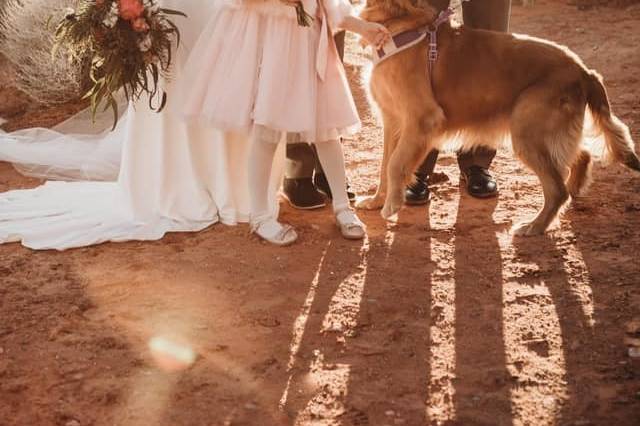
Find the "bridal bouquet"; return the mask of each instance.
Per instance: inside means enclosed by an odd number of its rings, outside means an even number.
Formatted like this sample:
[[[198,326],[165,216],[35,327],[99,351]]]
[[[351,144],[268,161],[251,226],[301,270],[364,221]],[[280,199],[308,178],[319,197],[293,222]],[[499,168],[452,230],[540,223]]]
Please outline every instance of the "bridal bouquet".
[[[116,93],[122,89],[127,100],[136,101],[144,94],[148,95],[150,108],[160,112],[166,104],[166,95],[159,86],[160,78],[168,78],[172,60],[172,49],[179,44],[180,35],[177,26],[168,18],[172,15],[186,16],[182,12],[158,7],[157,0],[79,0],[75,10],[70,9],[62,21],[58,23],[55,33],[56,47],[64,46],[69,53],[70,59],[88,64],[91,86],[84,98],[90,100],[93,116],[104,103],[104,110],[111,108],[114,114],[114,129],[117,123],[118,113]]]

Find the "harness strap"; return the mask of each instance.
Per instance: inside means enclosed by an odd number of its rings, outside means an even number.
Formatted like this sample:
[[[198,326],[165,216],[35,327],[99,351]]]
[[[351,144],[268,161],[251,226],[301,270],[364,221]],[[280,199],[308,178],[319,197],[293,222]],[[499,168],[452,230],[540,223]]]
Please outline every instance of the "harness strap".
[[[440,12],[437,18],[431,25],[428,30],[429,38],[429,46],[428,55],[429,71],[431,75],[434,65],[438,58],[438,54],[437,33],[439,26],[446,22],[448,22],[455,12],[450,7]]]
[[[392,36],[391,40],[386,43],[382,48],[373,51],[373,57],[372,59],[374,67],[386,59],[419,43],[429,37],[429,47],[428,51],[429,71],[431,72],[438,58],[437,39],[437,33],[439,26],[448,21],[454,13],[453,8],[447,8],[439,13],[438,18],[429,26],[413,30],[409,30]]]
[[[394,55],[419,43],[426,38],[427,33],[423,30],[409,30],[392,36],[390,40],[381,48],[373,51],[372,63],[375,66]]]

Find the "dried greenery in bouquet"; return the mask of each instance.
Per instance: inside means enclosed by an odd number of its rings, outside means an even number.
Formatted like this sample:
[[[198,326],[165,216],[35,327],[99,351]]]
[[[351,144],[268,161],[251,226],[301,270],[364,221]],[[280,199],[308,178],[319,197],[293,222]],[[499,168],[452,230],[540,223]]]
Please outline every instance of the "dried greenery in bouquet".
[[[84,97],[90,100],[91,110],[93,114],[104,104],[104,110],[111,108],[114,114],[114,129],[118,119],[118,110],[115,94],[122,89],[127,100],[136,101],[143,95],[148,95],[150,108],[158,112],[164,108],[167,98],[160,86],[160,78],[169,78],[173,49],[180,43],[180,34],[176,25],[170,20],[170,16],[187,16],[181,12],[158,7],[157,0],[79,0],[75,10],[69,10],[64,19],[58,23],[55,31],[56,47],[64,46],[68,52],[72,61],[90,61],[89,73],[92,85]]]
[[[306,12],[304,6],[300,0],[280,0],[281,2],[296,8],[297,20],[299,25],[309,27],[313,22],[313,17]]]

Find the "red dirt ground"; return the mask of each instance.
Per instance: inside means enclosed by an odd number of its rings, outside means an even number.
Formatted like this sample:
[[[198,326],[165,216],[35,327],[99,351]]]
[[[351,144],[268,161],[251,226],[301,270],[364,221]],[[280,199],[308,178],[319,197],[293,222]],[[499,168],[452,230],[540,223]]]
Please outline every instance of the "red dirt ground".
[[[217,226],[200,233],[170,235],[158,242],[109,244],[64,252],[34,252],[15,245],[0,246],[0,425],[423,425],[640,425],[640,362],[629,357],[624,343],[625,325],[640,313],[640,177],[618,166],[595,166],[595,183],[587,196],[574,202],[557,227],[544,237],[511,240],[508,230],[512,223],[531,216],[543,200],[535,178],[506,152],[498,157],[494,168],[502,190],[498,200],[476,201],[460,190],[454,156],[443,156],[438,168],[448,179],[434,187],[435,199],[429,207],[404,209],[397,224],[386,224],[376,212],[362,213],[370,232],[365,243],[341,240],[328,210],[300,213],[285,206],[283,217],[301,230],[302,240],[292,248],[276,249],[248,236],[248,228]],[[561,2],[547,0],[530,9],[514,8],[513,31],[549,38],[569,46],[604,75],[616,112],[632,129],[636,141],[640,141],[640,8],[578,10]],[[362,193],[373,190],[381,151],[381,130],[368,107],[361,83],[364,60],[352,49],[347,57],[348,69],[366,129],[347,144],[349,169],[353,185]],[[30,107],[27,112],[15,112],[5,129],[52,123],[68,112]],[[168,359],[150,348],[160,337],[197,354],[192,365]],[[0,164],[0,191],[37,185],[38,181],[21,177],[7,164]],[[16,100],[5,88],[0,95]]]

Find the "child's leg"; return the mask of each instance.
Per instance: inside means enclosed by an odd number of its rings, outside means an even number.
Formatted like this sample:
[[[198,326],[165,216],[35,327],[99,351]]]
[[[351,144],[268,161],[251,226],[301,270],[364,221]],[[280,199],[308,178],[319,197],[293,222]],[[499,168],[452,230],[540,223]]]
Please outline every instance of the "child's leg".
[[[346,176],[344,156],[342,145],[339,141],[335,140],[316,144],[315,145],[320,163],[328,181],[333,197],[333,206],[334,212],[336,212],[349,208],[349,202],[346,190]]]
[[[272,169],[272,165],[275,154],[277,148],[276,144],[257,139],[252,142],[249,153],[249,169],[248,173],[251,216],[251,223],[260,223],[270,218],[270,212],[268,200],[268,187]]]
[[[350,239],[360,239],[364,237],[365,233],[365,227],[354,212],[350,208],[349,200],[346,189],[346,176],[344,156],[342,145],[338,140],[315,144],[320,162],[327,178],[333,197],[333,207],[339,227],[344,237]]]
[[[291,226],[280,224],[272,214],[269,207],[268,191],[273,161],[277,148],[277,144],[254,137],[251,146],[249,154],[249,170],[248,174],[251,216],[251,224],[254,232],[264,239],[276,245],[287,245],[292,243],[297,239],[297,235]]]

